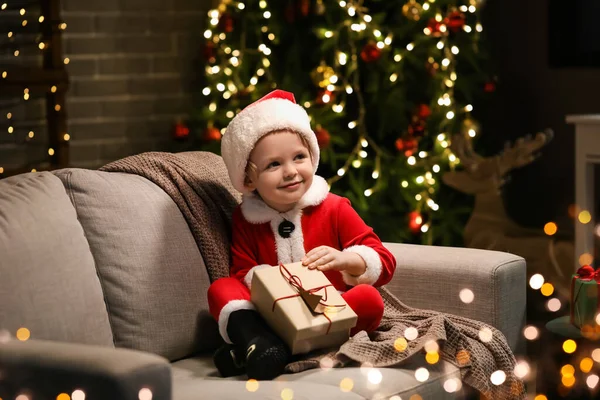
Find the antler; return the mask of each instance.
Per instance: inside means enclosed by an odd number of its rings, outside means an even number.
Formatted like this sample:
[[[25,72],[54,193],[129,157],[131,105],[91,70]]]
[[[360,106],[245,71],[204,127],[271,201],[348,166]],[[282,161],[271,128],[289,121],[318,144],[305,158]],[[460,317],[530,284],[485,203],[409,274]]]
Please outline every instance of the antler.
[[[503,178],[510,170],[522,167],[534,161],[537,155],[537,151],[549,142],[553,136],[552,130],[548,129],[537,134],[533,137],[518,138],[514,145],[506,144],[502,153],[492,157],[483,157],[477,154],[473,149],[470,141],[463,134],[453,135],[451,149],[460,160],[465,169],[464,171],[451,171],[443,175],[443,182],[456,189],[469,194],[480,193],[500,188],[504,182]]]

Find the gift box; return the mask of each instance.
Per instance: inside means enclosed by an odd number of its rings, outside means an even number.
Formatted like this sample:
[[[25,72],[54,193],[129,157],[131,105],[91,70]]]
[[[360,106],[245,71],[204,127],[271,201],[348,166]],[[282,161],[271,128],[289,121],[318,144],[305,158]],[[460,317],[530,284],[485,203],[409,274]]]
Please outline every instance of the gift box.
[[[586,325],[592,326],[596,325],[596,317],[600,310],[599,286],[600,282],[600,274],[591,267],[586,266],[579,269],[576,274],[572,275],[571,289],[570,292],[571,299],[570,322],[574,325],[580,328]]]
[[[251,284],[251,300],[269,325],[289,347],[293,354],[306,353],[315,349],[338,346],[348,340],[350,331],[357,323],[357,316],[322,272],[317,270],[310,270],[298,262],[261,269],[254,272]]]

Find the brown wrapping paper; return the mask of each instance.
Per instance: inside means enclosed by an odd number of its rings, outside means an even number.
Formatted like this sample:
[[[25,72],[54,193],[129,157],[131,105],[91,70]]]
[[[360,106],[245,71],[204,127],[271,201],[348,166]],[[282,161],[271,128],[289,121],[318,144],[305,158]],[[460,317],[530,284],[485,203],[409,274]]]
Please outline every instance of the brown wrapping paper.
[[[321,302],[330,305],[347,305],[343,307],[319,307],[319,310],[324,310],[323,314],[311,311],[295,287],[286,280],[287,272],[283,275],[277,265],[276,267],[261,269],[254,272],[251,285],[251,299],[259,312],[271,327],[290,348],[293,354],[306,353],[315,349],[338,346],[348,340],[350,329],[357,324],[357,316],[333,286],[328,286],[314,293],[325,296]],[[302,287],[306,290],[330,285],[329,281],[322,272],[315,270],[309,270],[299,262],[285,265],[286,270],[293,275],[296,282],[301,282]]]

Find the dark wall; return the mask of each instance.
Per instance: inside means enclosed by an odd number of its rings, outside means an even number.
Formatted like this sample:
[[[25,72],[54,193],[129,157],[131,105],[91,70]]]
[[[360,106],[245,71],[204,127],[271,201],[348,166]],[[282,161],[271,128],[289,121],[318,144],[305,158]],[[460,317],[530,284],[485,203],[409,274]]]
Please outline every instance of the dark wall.
[[[64,39],[64,52],[71,61],[68,66],[72,84],[68,93],[69,131],[71,135],[71,160],[73,166],[96,167],[118,158],[145,151],[167,149],[171,141],[171,130],[177,117],[187,114],[190,106],[190,83],[194,74],[194,61],[199,53],[204,23],[210,4],[208,0],[63,0],[63,17],[68,26]]]
[[[67,126],[71,139],[71,166],[94,168],[121,157],[150,150],[168,150],[172,144],[171,131],[178,117],[188,115],[193,104],[190,99],[191,83],[198,74],[197,64],[203,38],[205,21],[211,0],[61,0],[62,18],[67,25],[63,38],[63,53],[71,61],[65,66],[70,75],[70,87],[67,93]],[[48,151],[43,94],[24,102],[22,95],[12,96],[0,93],[0,166],[7,170],[19,168],[35,161],[43,161]],[[23,48],[19,57],[12,57],[12,51],[0,53],[0,66],[7,63],[20,65],[41,64],[41,54],[32,35],[30,42],[34,45]],[[18,9],[0,15],[0,23],[10,23],[18,27],[24,17],[18,16]],[[35,7],[31,6],[31,11],[26,14],[32,24],[37,20]],[[26,135],[30,129],[35,131],[35,139],[29,140]],[[7,134],[9,122],[15,126],[15,133]],[[12,121],[6,121],[4,112],[12,112]]]
[[[531,165],[514,172],[511,180],[505,188],[507,211],[519,222],[526,225],[538,227],[551,220],[557,221],[559,228],[571,230],[567,207],[574,202],[574,127],[566,124],[565,119],[567,114],[600,113],[600,68],[581,67],[553,68],[549,65],[548,0],[488,0],[485,5],[483,20],[499,80],[498,89],[491,108],[487,109],[483,122],[484,134],[492,137],[499,150],[504,140],[509,140],[547,128],[553,129],[555,133],[554,141],[543,150],[542,157]],[[574,17],[570,6],[564,2],[564,19]]]

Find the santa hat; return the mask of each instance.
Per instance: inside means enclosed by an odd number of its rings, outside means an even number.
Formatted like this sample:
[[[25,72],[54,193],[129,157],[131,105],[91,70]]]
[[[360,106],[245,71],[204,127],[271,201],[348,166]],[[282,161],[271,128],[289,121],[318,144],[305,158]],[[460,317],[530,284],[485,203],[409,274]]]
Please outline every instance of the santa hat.
[[[320,152],[316,136],[312,130],[307,112],[300,105],[296,104],[293,94],[282,90],[275,90],[249,105],[236,115],[229,124],[223,136],[221,146],[221,154],[228,170],[229,175],[234,188],[243,193],[249,192],[244,186],[245,172],[250,154],[257,142],[265,135],[280,130],[289,130],[299,133],[305,138],[309,145],[312,157],[313,173],[317,170]]]

